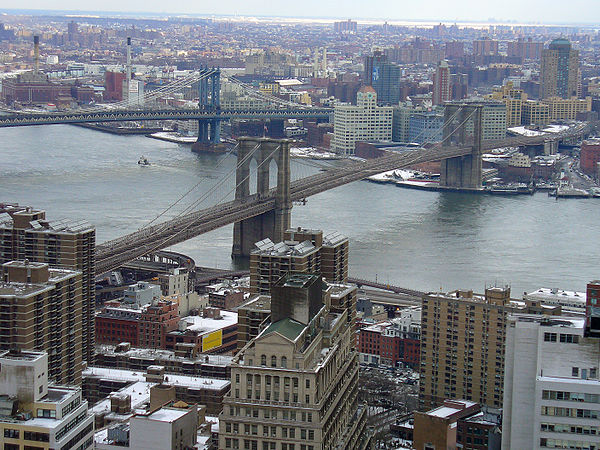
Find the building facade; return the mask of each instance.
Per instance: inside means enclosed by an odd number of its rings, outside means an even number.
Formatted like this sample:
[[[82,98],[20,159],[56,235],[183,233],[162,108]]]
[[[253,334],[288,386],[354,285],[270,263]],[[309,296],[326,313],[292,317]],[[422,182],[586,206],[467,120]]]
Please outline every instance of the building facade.
[[[82,367],[82,281],[81,272],[64,269],[49,269],[48,264],[26,261],[11,261],[2,265],[2,280],[0,284],[0,348],[7,350],[12,349],[44,351],[48,353],[47,364],[50,379],[59,384],[80,384]]]
[[[475,294],[471,291],[456,291],[443,295],[432,294],[424,297],[422,303],[420,387],[420,402],[425,408],[439,406],[446,399],[461,398],[492,407],[502,407],[504,370],[504,348],[506,332],[506,320],[509,313],[521,311],[526,312],[528,307],[522,302],[513,302],[510,298],[510,287],[492,287],[485,290],[485,295]],[[548,313],[555,313],[557,309],[548,307]],[[542,308],[537,307],[536,312],[542,312]]]
[[[353,329],[348,324],[346,311],[340,314],[330,312],[328,296],[323,294],[322,280],[317,276],[305,274],[295,274],[284,278],[278,282],[271,299],[272,310],[271,323],[241,351],[235,356],[232,366],[232,390],[226,398],[220,419],[219,448],[260,448],[294,450],[340,449],[361,449],[370,447],[370,437],[364,426],[365,412],[357,403],[358,385],[358,360],[352,342]]]
[[[88,411],[88,403],[82,397],[82,389],[69,386],[48,385],[48,355],[43,352],[21,351],[7,351],[0,354],[0,397],[3,407],[3,412],[0,418],[0,445],[6,450],[33,449],[94,449],[94,417]]]
[[[578,84],[580,75],[579,70],[579,51],[572,49],[571,43],[567,40],[562,38],[553,40],[550,44],[548,49],[542,50],[540,70],[540,98],[543,99],[554,97],[559,97],[564,99],[568,99],[578,96]]]
[[[93,362],[95,337],[94,327],[95,283],[95,228],[86,222],[65,219],[53,221],[47,221],[45,211],[14,205],[0,204],[0,263],[16,260],[47,263],[51,267],[59,267],[80,271],[82,276],[81,339],[83,361]]]
[[[598,425],[600,395],[600,383],[598,379],[599,338],[587,335],[585,331],[585,320],[568,317],[544,317],[514,314],[508,318],[505,361],[503,429],[502,448],[567,448],[598,449],[600,429]]]
[[[377,93],[371,86],[364,86],[357,92],[357,105],[336,105],[334,109],[334,134],[332,142],[332,149],[340,154],[353,155],[356,141],[392,141],[392,127],[393,107],[377,107]]]

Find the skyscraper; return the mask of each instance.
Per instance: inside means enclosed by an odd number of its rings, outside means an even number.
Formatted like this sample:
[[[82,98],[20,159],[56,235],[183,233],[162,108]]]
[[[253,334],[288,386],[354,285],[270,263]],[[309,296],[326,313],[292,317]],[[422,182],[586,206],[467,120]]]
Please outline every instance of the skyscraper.
[[[82,362],[82,275],[79,271],[51,268],[47,264],[26,261],[5,262],[1,267],[2,279],[0,283],[0,348],[7,350],[11,349],[44,351],[48,353],[48,376],[56,383],[73,385],[81,383]]]
[[[81,343],[83,360],[89,363],[93,362],[94,352],[94,313],[95,291],[95,228],[85,221],[63,219],[51,221],[47,220],[45,211],[16,205],[0,204],[0,263],[16,260],[47,263],[52,268],[65,268],[80,271],[82,275],[82,311],[81,315],[82,337]]]
[[[452,99],[450,77],[450,70],[447,61],[443,60],[437,66],[433,82],[433,94],[432,101],[433,105],[439,105]]]
[[[354,344],[354,326],[347,319],[348,310],[340,309],[334,312],[330,307],[330,291],[323,291],[323,282],[319,276],[307,274],[294,274],[282,278],[273,288],[271,302],[271,323],[234,357],[231,367],[231,391],[224,400],[224,408],[219,419],[219,449],[270,449],[293,450],[341,449],[367,449],[370,444],[370,434],[365,427],[365,409],[358,405],[358,359]]]
[[[393,107],[377,107],[377,92],[370,86],[362,86],[357,95],[357,105],[336,105],[334,111],[334,134],[332,142],[332,149],[341,154],[354,155],[356,141],[392,141],[392,129]]]
[[[561,38],[552,41],[548,49],[543,49],[540,70],[540,98],[544,99],[554,97],[560,97],[566,99],[577,96],[577,88],[579,76],[579,52],[571,48],[571,43],[566,39]]]
[[[567,448],[598,449],[598,424],[600,396],[600,383],[598,379],[598,368],[600,357],[599,345],[600,338],[587,335],[583,318],[563,317],[548,317],[517,314],[508,318],[506,340],[504,387],[502,447],[508,449],[543,448]]]

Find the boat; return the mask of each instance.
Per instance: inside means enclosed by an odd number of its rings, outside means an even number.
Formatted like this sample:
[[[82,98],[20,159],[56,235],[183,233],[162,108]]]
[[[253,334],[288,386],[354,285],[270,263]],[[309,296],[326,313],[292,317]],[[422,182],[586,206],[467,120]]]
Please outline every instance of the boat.
[[[142,155],[138,161],[138,165],[147,166],[151,165],[150,164],[150,163],[146,157]]]

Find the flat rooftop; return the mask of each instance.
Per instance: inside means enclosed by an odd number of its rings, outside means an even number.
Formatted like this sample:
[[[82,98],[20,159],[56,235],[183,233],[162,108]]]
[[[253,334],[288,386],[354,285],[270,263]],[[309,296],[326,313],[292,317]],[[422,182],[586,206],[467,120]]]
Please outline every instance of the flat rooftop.
[[[229,380],[170,374],[165,374],[165,379],[164,384],[179,386],[186,386],[191,388],[202,389],[220,390],[229,386],[230,382]],[[104,368],[94,367],[89,367],[81,373],[85,377],[94,376],[109,380],[137,382],[145,382],[145,372],[121,369]],[[160,383],[149,383],[151,386]]]
[[[187,323],[186,331],[187,330],[193,331],[199,333],[207,333],[238,324],[238,314],[235,312],[220,310],[221,319],[208,318],[197,316],[188,316],[181,319]]]

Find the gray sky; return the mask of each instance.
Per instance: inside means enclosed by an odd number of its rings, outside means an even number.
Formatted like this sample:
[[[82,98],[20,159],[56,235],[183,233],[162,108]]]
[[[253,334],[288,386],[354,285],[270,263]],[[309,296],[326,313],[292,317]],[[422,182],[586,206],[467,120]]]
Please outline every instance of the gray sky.
[[[258,0],[220,0],[216,1],[196,0],[180,0],[176,2],[169,2],[162,0],[63,0],[55,0],[51,3],[46,0],[1,0],[0,9],[52,9],[59,10],[156,12],[168,14],[217,14],[298,17],[330,17],[359,19],[364,18],[377,18],[389,20],[434,20],[457,21],[486,21],[491,18],[501,21],[516,21],[520,23],[600,23],[600,0],[431,0],[424,2],[417,0],[312,0],[290,1]]]

